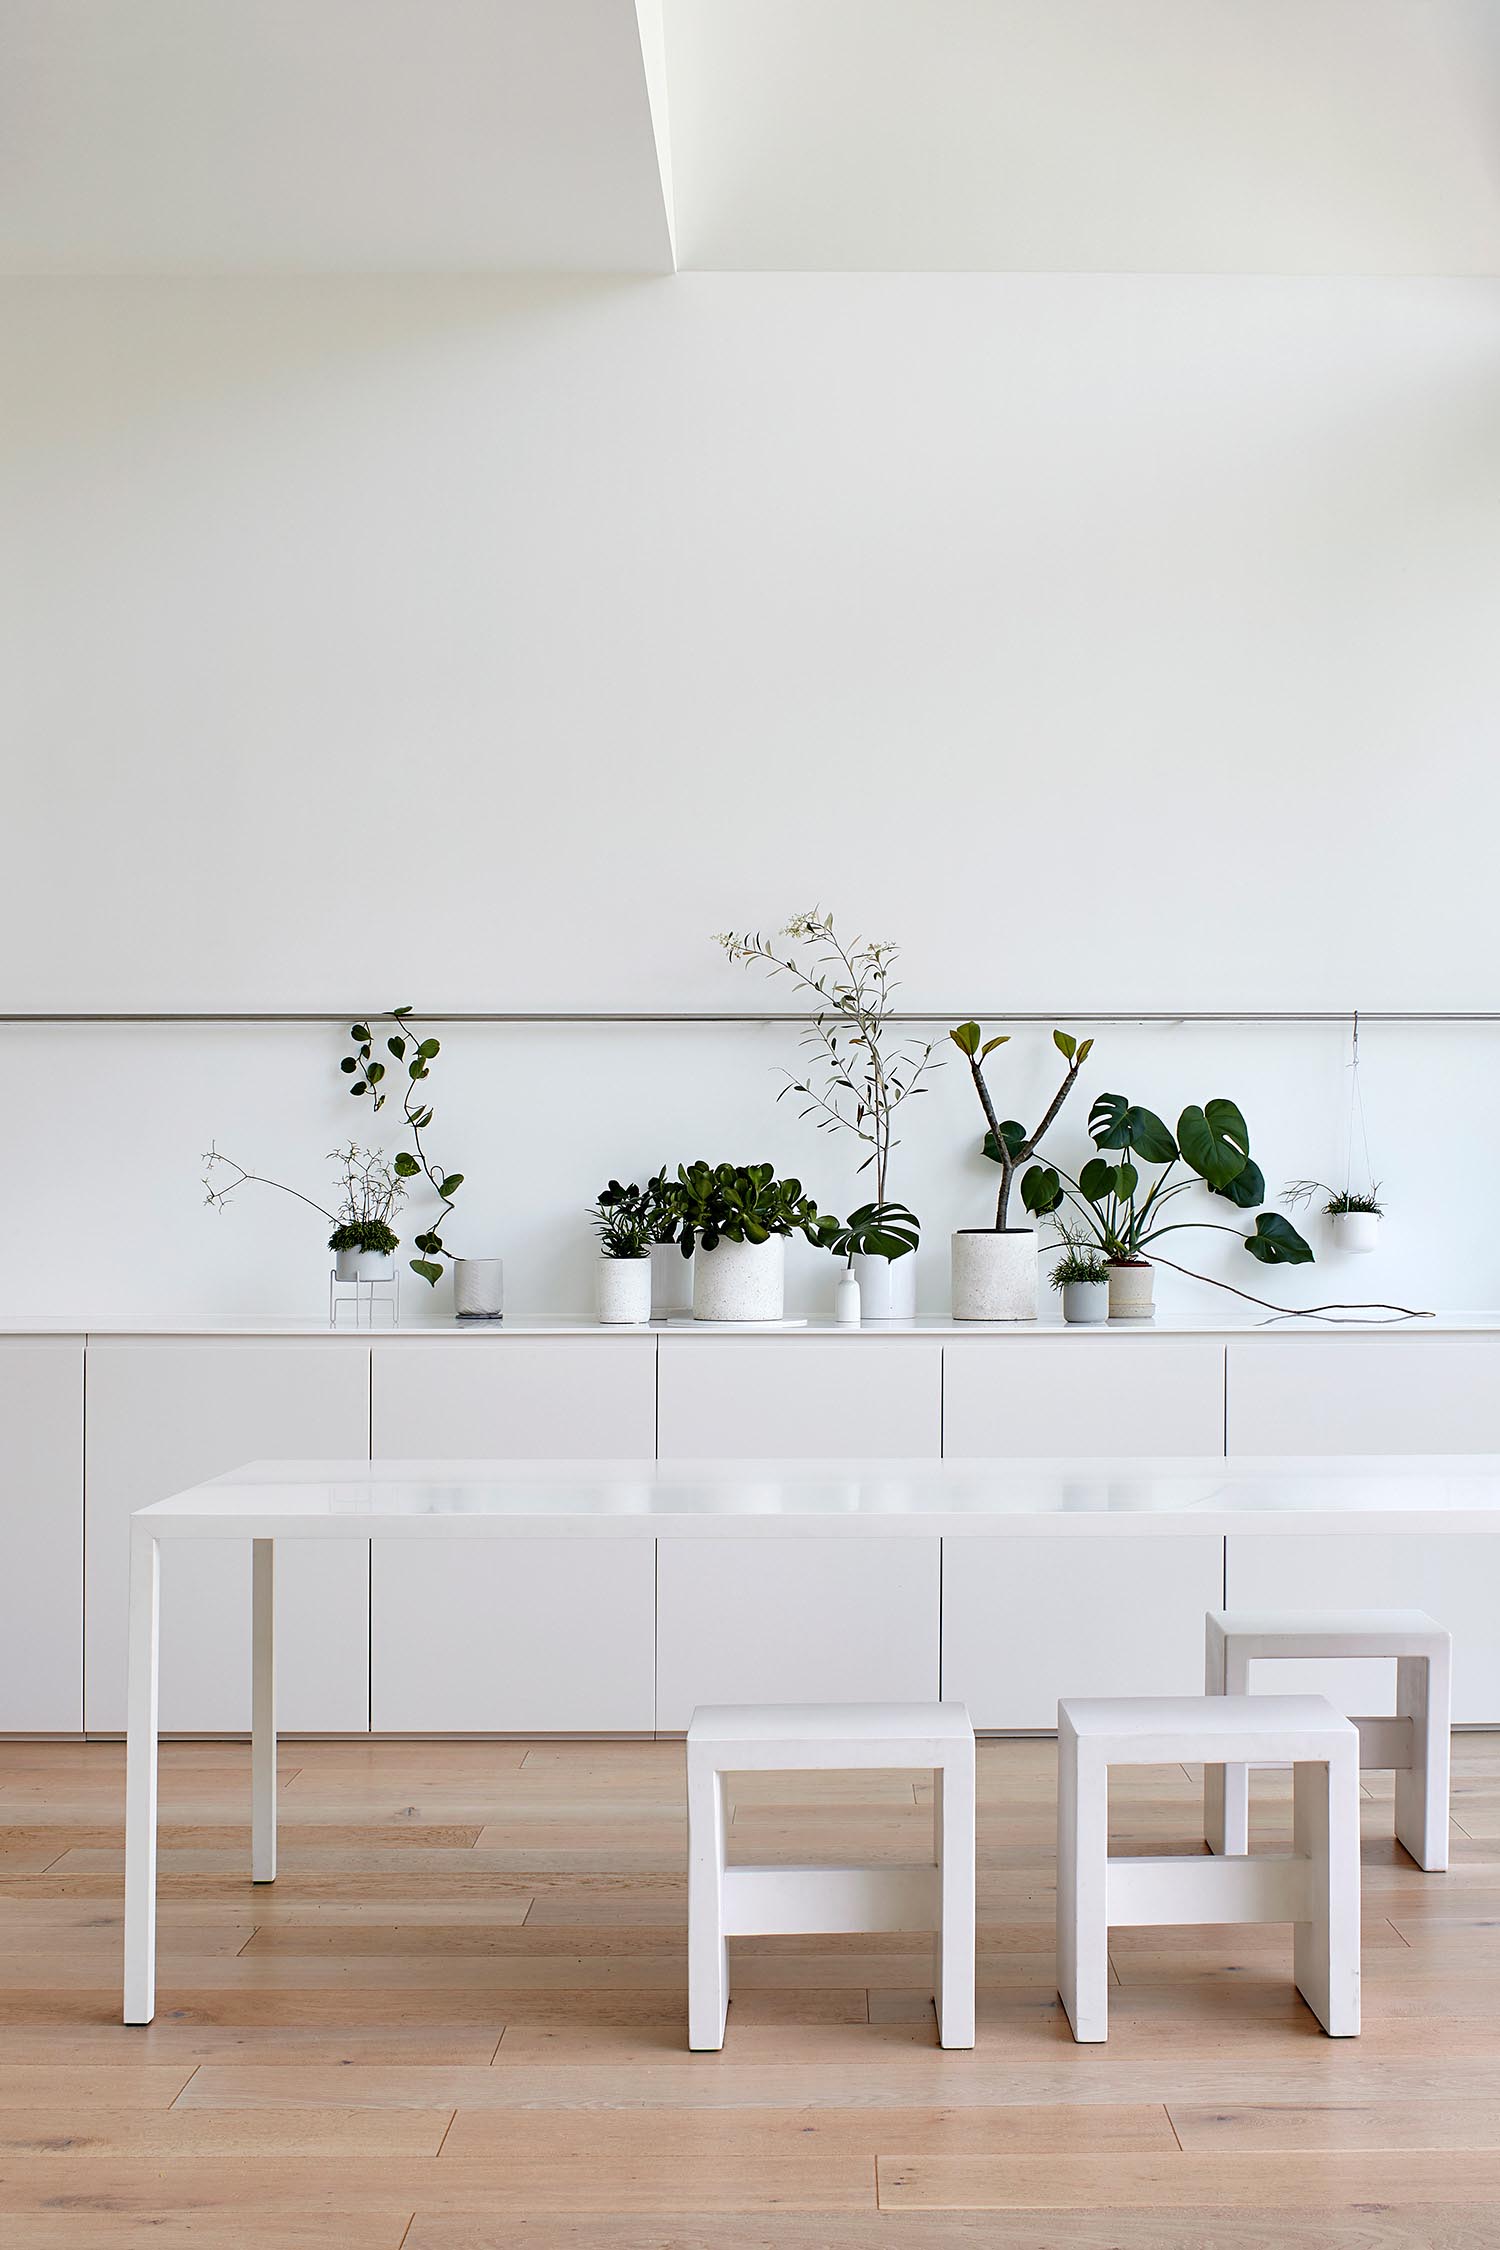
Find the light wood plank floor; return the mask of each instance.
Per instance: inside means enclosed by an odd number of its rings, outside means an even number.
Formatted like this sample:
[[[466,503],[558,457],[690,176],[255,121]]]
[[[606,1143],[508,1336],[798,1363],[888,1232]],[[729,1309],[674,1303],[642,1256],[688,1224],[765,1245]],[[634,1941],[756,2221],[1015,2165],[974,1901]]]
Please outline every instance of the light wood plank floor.
[[[119,2025],[123,1752],[113,1745],[0,1744],[0,2244],[24,2250],[839,2250],[889,2243],[915,2250],[1475,2250],[1500,2244],[1500,1734],[1456,1738],[1453,1871],[1424,1877],[1389,1838],[1389,1782],[1365,1783],[1365,2034],[1330,2042],[1291,1990],[1289,1930],[1144,1930],[1115,1933],[1109,2043],[1076,2049],[1052,1991],[1054,1747],[1011,1741],[980,1746],[980,2043],[971,2055],[936,2049],[928,1948],[899,1936],[738,1941],[726,2051],[685,2052],[682,1747],[670,1744],[286,1744],[283,1750],[281,1879],[259,1890],[248,1882],[248,1753],[241,1745],[182,1744],[163,1751],[160,2014],[145,2031]],[[921,1858],[930,1836],[930,1781],[920,1776],[758,1777],[735,1792],[733,1850],[740,1856]],[[1116,1774],[1111,1819],[1117,1849],[1201,1850],[1197,1778],[1174,1769]],[[1256,1780],[1255,1842],[1286,1839],[1289,1793],[1276,1777]]]

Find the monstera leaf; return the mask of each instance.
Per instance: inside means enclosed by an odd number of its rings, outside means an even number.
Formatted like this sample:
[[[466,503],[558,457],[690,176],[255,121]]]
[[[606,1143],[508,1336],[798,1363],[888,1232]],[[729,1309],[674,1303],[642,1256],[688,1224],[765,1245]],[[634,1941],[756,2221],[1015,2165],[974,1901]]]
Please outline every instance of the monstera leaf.
[[[1314,1252],[1287,1218],[1280,1214],[1262,1212],[1257,1218],[1254,1231],[1243,1239],[1247,1251],[1261,1263],[1267,1265],[1297,1265],[1314,1262]]]
[[[1079,1176],[1079,1187],[1089,1202],[1100,1203],[1109,1195],[1126,1202],[1133,1195],[1139,1181],[1138,1169],[1126,1160],[1112,1165],[1101,1157],[1095,1157],[1085,1164]]]
[[[1242,1169],[1225,1186],[1212,1188],[1211,1192],[1222,1197],[1242,1209],[1254,1209],[1265,1201],[1265,1182],[1263,1173],[1255,1160],[1247,1157]]]
[[[1024,1207],[1035,1216],[1044,1216],[1056,1210],[1063,1203],[1064,1193],[1058,1172],[1049,1167],[1033,1164],[1022,1177],[1020,1187]]]
[[[1158,1165],[1174,1162],[1179,1154],[1177,1143],[1163,1121],[1147,1109],[1130,1103],[1122,1094],[1106,1093],[1099,1096],[1090,1111],[1089,1132],[1097,1148],[1114,1150],[1128,1148],[1146,1162]]]
[[[1000,1132],[1008,1158],[1012,1162],[1016,1161],[1024,1149],[1027,1136],[1025,1128],[1015,1119],[1001,1121]],[[994,1132],[986,1132],[982,1146],[983,1154],[989,1159],[998,1163],[1002,1160]]]
[[[1223,1189],[1242,1172],[1249,1157],[1249,1131],[1235,1103],[1218,1097],[1201,1108],[1191,1105],[1183,1111],[1178,1122],[1178,1137],[1182,1157],[1212,1189]]]

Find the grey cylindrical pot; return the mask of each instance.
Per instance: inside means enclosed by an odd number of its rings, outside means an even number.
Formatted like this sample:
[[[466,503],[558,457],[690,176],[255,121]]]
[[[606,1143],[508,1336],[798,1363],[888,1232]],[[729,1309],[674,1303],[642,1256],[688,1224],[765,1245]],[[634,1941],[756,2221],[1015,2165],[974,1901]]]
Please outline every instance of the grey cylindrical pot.
[[[782,1318],[784,1301],[784,1238],[772,1235],[762,1244],[720,1239],[710,1251],[700,1241],[693,1258],[693,1316],[696,1321],[776,1321]]]
[[[498,1258],[480,1259],[458,1258],[453,1261],[454,1315],[460,1319],[500,1319],[503,1315],[503,1261]]]
[[[1030,1321],[1038,1316],[1038,1265],[1035,1229],[961,1230],[951,1236],[952,1282],[952,1316],[957,1321]]]
[[[1154,1315],[1154,1269],[1147,1260],[1114,1262],[1109,1263],[1108,1300],[1109,1319],[1115,1321],[1151,1319]]]
[[[684,1258],[679,1242],[651,1244],[649,1252],[651,1271],[651,1317],[661,1319],[690,1313],[693,1305],[693,1258]]]
[[[1093,1324],[1108,1321],[1110,1310],[1110,1287],[1107,1280],[1098,1282],[1069,1282],[1064,1284],[1062,1292],[1064,1321],[1070,1324]]]

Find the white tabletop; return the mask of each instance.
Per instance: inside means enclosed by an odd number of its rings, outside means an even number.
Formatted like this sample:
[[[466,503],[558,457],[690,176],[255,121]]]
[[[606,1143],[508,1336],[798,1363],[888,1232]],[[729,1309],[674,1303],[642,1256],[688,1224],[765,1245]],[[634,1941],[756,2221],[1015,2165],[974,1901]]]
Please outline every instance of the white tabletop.
[[[137,1512],[136,1522],[159,1537],[543,1536],[931,1535],[948,1531],[998,1534],[1206,1531],[1500,1530],[1500,1455],[915,1462],[870,1460],[733,1462],[429,1460],[296,1460],[255,1462]]]

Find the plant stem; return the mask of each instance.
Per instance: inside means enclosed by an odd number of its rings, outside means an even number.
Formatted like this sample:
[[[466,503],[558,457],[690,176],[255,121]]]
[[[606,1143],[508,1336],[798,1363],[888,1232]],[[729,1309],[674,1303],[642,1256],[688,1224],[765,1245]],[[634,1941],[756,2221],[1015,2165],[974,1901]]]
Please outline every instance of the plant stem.
[[[1186,1276],[1227,1291],[1246,1301],[1266,1309],[1279,1319],[1300,1317],[1332,1319],[1343,1313],[1376,1312],[1390,1315],[1391,1319],[1436,1317],[1432,1312],[1389,1304],[1382,1301],[1368,1301],[1346,1304],[1335,1303],[1309,1307],[1282,1307],[1214,1277],[1205,1276],[1158,1255],[1150,1262],[1163,1265]],[[1384,1321],[1369,1324],[1389,1324]]]

